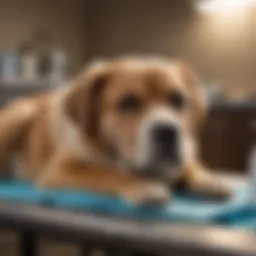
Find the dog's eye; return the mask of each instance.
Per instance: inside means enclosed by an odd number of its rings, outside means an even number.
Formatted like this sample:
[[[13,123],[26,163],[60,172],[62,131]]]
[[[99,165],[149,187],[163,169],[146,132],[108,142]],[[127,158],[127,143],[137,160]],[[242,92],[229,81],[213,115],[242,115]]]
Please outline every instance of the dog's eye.
[[[186,105],[186,100],[184,96],[180,93],[176,92],[178,93],[171,93],[168,97],[168,101],[171,106],[174,107],[179,110],[183,109]]]
[[[118,104],[118,110],[120,111],[127,112],[131,112],[139,110],[142,106],[142,102],[140,98],[138,96],[134,95],[128,95],[122,99]]]

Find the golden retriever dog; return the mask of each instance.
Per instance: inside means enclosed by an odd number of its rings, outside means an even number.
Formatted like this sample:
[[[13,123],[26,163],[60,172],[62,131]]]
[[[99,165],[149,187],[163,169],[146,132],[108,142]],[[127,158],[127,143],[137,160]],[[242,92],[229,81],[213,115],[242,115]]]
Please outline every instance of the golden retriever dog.
[[[198,131],[206,114],[206,104],[203,94],[198,85],[198,79],[188,64],[182,62],[165,60],[160,58],[134,58],[130,57],[95,63],[88,67],[84,72],[65,87],[46,95],[21,100],[11,103],[0,112],[0,162],[2,171],[8,160],[15,156],[17,164],[16,174],[19,178],[30,180],[40,187],[51,188],[69,188],[86,189],[100,193],[116,195],[131,201],[136,204],[159,203],[164,203],[169,200],[171,193],[170,184],[182,183],[192,193],[205,194],[218,197],[230,195],[228,189],[213,175],[205,171],[198,160],[197,143]]]

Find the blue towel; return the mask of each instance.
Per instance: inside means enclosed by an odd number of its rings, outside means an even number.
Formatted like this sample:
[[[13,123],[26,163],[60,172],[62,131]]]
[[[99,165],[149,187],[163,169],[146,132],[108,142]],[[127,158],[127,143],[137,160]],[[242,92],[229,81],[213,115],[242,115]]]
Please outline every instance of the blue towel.
[[[137,207],[124,200],[117,197],[105,196],[85,191],[51,190],[41,190],[28,183],[15,181],[0,181],[0,200],[9,200],[49,206],[59,208],[71,209],[83,211],[87,211],[115,216],[142,219],[169,221],[192,223],[216,224],[227,225],[236,228],[248,228],[256,229],[256,204],[251,203],[248,190],[248,185],[244,185],[234,190],[234,197],[227,202],[208,201],[183,194],[175,194],[169,204],[163,207]]]

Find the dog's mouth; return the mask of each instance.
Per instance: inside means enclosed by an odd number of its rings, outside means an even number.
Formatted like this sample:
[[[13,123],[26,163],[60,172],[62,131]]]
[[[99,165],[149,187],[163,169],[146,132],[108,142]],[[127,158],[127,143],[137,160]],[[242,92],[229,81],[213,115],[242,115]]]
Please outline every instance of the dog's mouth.
[[[132,167],[133,170],[142,175],[149,177],[149,176],[157,178],[164,178],[176,176],[179,172],[183,163],[183,154],[181,144],[181,133],[179,127],[175,124],[167,120],[160,120],[160,122],[156,116],[147,127],[144,133],[139,134],[140,137],[139,142],[139,152],[138,167]]]

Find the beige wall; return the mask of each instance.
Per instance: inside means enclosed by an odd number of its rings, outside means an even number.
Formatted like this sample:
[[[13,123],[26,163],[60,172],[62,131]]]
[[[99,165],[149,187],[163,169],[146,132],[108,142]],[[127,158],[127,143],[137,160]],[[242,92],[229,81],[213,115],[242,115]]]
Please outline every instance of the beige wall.
[[[180,57],[190,60],[206,78],[217,78],[229,85],[239,85],[243,84],[247,86],[256,84],[256,49],[253,45],[252,37],[256,46],[256,33],[253,34],[253,27],[256,23],[256,9],[253,23],[253,15],[249,12],[239,13],[224,17],[218,16],[203,16],[194,11],[192,7],[192,0],[0,0],[0,50],[15,50],[20,43],[29,39],[33,30],[40,29],[47,31],[55,45],[63,47],[68,55],[71,69],[75,72],[79,70],[89,58],[114,56],[123,54],[152,53],[161,54],[172,57]]]
[[[86,26],[86,14],[87,12],[85,0],[0,0],[0,29],[1,33],[0,40],[0,50],[16,50],[19,44],[29,39],[33,30],[40,29],[46,31],[55,45],[64,48],[68,55],[71,69],[75,71],[81,68],[85,60],[87,49]]]
[[[233,85],[244,85],[248,86],[256,84],[256,67],[255,58],[256,53],[252,41],[252,22],[253,16],[250,9],[239,13],[234,13],[229,16],[214,15],[210,16],[201,15],[193,9],[192,1],[186,0],[173,1],[168,0],[91,0],[91,11],[89,36],[90,40],[90,55],[92,58],[104,56],[114,56],[122,54],[139,53],[159,53],[167,56],[184,58],[189,60],[203,73],[204,77],[220,79],[224,84]]]

